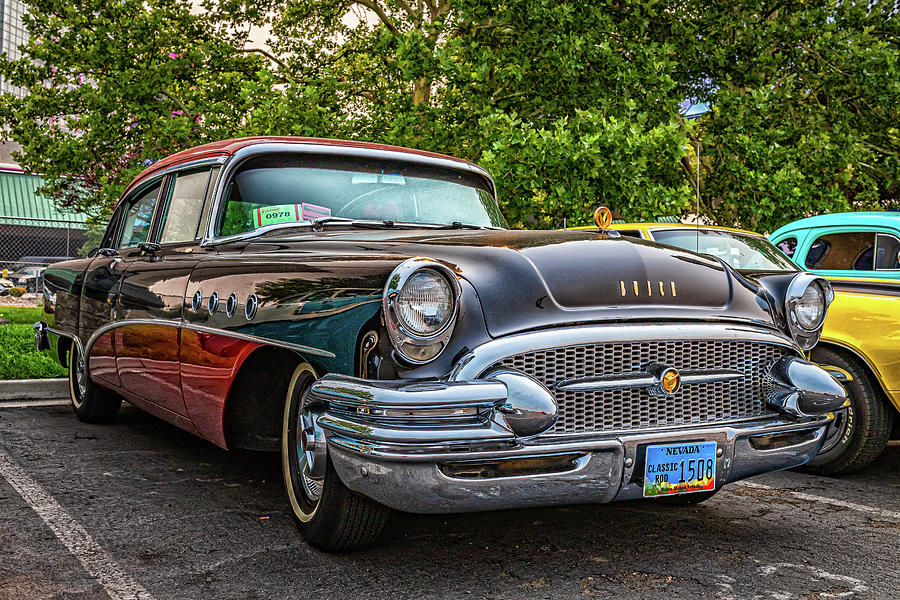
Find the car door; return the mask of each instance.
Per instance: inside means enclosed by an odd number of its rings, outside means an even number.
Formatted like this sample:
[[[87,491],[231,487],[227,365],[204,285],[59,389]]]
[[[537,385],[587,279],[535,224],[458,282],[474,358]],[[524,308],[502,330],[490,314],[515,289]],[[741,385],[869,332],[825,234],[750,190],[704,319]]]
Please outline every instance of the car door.
[[[128,263],[136,259],[141,251],[137,246],[148,238],[155,209],[162,186],[162,179],[157,179],[138,189],[119,205],[99,249],[86,269],[79,305],[78,336],[85,345],[98,329],[117,320],[116,303]],[[90,348],[89,366],[92,378],[120,387],[120,381],[116,369],[115,329],[98,336]]]
[[[154,221],[151,237],[138,256],[128,264],[117,300],[117,314],[126,324],[117,330],[115,342],[117,370],[122,390],[178,415],[188,417],[183,395],[180,368],[180,327],[186,287],[192,270],[206,251],[199,244],[202,217],[213,177],[210,167],[177,172],[169,176]]]

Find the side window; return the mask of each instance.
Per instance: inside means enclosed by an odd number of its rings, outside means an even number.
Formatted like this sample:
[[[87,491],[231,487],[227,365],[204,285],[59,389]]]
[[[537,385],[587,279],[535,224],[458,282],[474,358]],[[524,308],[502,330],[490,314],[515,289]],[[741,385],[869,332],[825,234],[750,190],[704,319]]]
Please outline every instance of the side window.
[[[793,258],[796,251],[797,245],[797,237],[787,237],[775,245],[781,250],[788,258]]]
[[[875,261],[875,270],[896,270],[900,269],[900,239],[892,235],[878,233],[877,238]]]
[[[125,210],[125,206],[120,205],[110,219],[107,228],[100,245],[101,248],[113,248],[117,246],[118,232],[120,228]]]
[[[639,239],[643,239],[642,233],[638,230],[619,229],[618,231],[620,235],[627,237],[637,238]]]
[[[159,239],[159,243],[184,242],[195,240],[198,236],[198,231],[210,177],[210,170],[177,174],[171,193],[162,218],[163,225]]]
[[[125,213],[121,239],[118,248],[136,247],[141,242],[147,241],[150,231],[152,218],[160,190],[161,184],[157,184],[142,194],[129,205]]]
[[[807,268],[825,270],[873,270],[875,254],[875,232],[854,232],[852,233],[840,233],[824,235],[818,238],[812,245],[807,255],[805,263]]]

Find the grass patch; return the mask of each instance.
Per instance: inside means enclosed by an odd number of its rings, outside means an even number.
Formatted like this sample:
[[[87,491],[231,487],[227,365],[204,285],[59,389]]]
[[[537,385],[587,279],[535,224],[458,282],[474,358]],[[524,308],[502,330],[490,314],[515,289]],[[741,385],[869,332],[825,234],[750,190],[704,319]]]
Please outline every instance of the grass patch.
[[[31,325],[41,320],[43,315],[41,307],[9,306],[0,306],[0,318],[8,320],[12,324],[24,324]]]
[[[0,307],[0,317],[11,322],[7,325],[0,325],[0,379],[7,380],[57,377],[66,375],[66,371],[53,359],[36,350],[34,342],[34,332],[31,326],[42,318],[41,308],[21,307],[5,307]]]

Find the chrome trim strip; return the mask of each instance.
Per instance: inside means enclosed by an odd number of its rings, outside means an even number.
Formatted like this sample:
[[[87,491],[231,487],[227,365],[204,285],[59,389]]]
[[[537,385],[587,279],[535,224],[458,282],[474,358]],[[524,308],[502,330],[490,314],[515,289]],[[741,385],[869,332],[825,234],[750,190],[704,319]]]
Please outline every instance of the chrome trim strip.
[[[728,381],[745,377],[746,375],[740,371],[724,369],[712,369],[708,370],[695,370],[681,371],[681,384],[706,383],[719,382]]]
[[[570,391],[594,391],[648,387],[660,384],[660,379],[649,372],[633,372],[629,373],[620,373],[591,377],[585,377],[569,379],[558,382],[554,387],[559,390]],[[709,383],[727,381],[745,377],[744,373],[735,370],[721,369],[712,369],[708,370],[690,370],[680,371],[681,384]]]
[[[731,439],[740,436],[756,436],[819,429],[831,421],[825,414],[807,419],[793,419],[776,413],[765,418],[745,423],[724,423],[702,424],[636,431],[595,433],[589,439],[581,438],[561,439],[542,436],[529,440],[518,439],[514,446],[495,448],[474,448],[464,451],[452,451],[456,441],[464,446],[473,444],[476,440],[469,438],[446,436],[438,446],[416,448],[406,444],[406,439],[382,443],[372,437],[363,438],[348,431],[348,435],[341,435],[336,427],[327,427],[331,433],[327,443],[334,444],[361,456],[374,457],[389,461],[421,462],[461,461],[540,456],[574,452],[593,452],[625,446],[628,451],[636,453],[638,445],[646,443],[662,443],[719,434]],[[501,440],[485,438],[476,442],[490,444]]]
[[[499,381],[484,380],[469,382],[421,381],[409,380],[366,380],[354,377],[328,374],[313,383],[310,394],[331,404],[354,408],[363,407],[370,409],[399,409],[406,408],[420,410],[440,408],[482,407],[496,406],[507,400],[507,387]]]
[[[486,178],[490,184],[493,197],[496,202],[496,187],[489,173],[483,168],[462,160],[432,157],[416,153],[397,150],[371,149],[299,140],[295,142],[264,142],[247,146],[239,150],[226,160],[215,185],[212,206],[204,238],[200,242],[200,246],[215,245],[237,241],[258,236],[264,230],[255,230],[251,232],[221,237],[215,235],[216,218],[220,210],[224,192],[222,185],[246,159],[259,154],[278,152],[305,154],[322,154],[349,157],[370,158],[388,160],[397,160],[414,163],[433,165],[454,170],[475,173]]]
[[[197,325],[187,322],[171,319],[126,319],[113,321],[102,326],[93,332],[87,342],[82,344],[76,335],[59,333],[72,338],[82,351],[82,356],[89,358],[85,362],[88,370],[90,351],[100,336],[116,328],[129,325],[158,325],[193,330],[198,332],[219,335],[302,352],[307,354],[331,358],[337,357],[332,352],[300,344],[268,339],[253,335],[222,329]]]
[[[249,334],[242,333],[229,330],[192,324],[185,322],[181,322],[180,326],[185,329],[194,330],[200,332],[220,335],[248,341],[257,342],[262,344],[300,351],[307,354],[329,358],[337,358],[333,352],[305,345],[266,338]],[[153,319],[149,322],[155,322]]]
[[[187,170],[204,166],[212,166],[224,164],[228,157],[226,156],[216,156],[197,159],[186,162],[171,165],[159,171],[155,171],[139,181],[136,185],[130,185],[123,194],[116,202],[114,209],[118,207],[127,194],[129,196],[139,187],[143,187],[148,183],[164,177],[169,174],[178,171]]]
[[[660,380],[646,372],[633,372],[591,377],[585,377],[569,379],[558,382],[554,387],[559,390],[568,391],[594,391],[648,387],[658,384]]]
[[[484,421],[478,424],[466,425],[456,424],[442,427],[436,426],[391,427],[385,424],[362,423],[327,412],[317,419],[317,424],[328,432],[330,444],[332,434],[362,442],[378,442],[412,444],[438,444],[448,450],[454,443],[464,446],[473,442],[511,442],[516,438],[515,434],[493,421]],[[453,443],[447,440],[452,437]]]
[[[800,347],[784,333],[773,330],[720,322],[709,323],[610,324],[589,326],[547,329],[507,336],[490,341],[474,349],[460,359],[448,376],[450,381],[476,379],[488,368],[503,358],[531,351],[592,344],[670,340],[722,340],[766,343],[787,347],[801,355]]]

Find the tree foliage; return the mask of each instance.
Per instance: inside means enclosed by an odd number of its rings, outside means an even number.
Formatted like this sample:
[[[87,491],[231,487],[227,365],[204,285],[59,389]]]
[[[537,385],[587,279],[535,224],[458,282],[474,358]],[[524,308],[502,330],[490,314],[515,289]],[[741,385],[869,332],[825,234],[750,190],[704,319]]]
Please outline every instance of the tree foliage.
[[[28,0],[30,37],[22,58],[0,65],[5,78],[32,91],[25,99],[3,98],[0,114],[10,136],[23,144],[21,162],[50,181],[50,191],[64,205],[97,212],[109,205],[131,178],[152,160],[197,143],[241,135],[308,135],[372,140],[444,152],[480,162],[495,174],[505,216],[516,226],[551,227],[588,223],[594,206],[605,203],[629,220],[684,214],[694,206],[695,186],[700,185],[703,215],[717,222],[767,230],[811,212],[892,206],[900,196],[900,30],[894,2],[808,2],[793,4],[759,0],[731,3],[705,1],[603,0],[589,3],[561,0],[206,0],[199,11],[186,0]],[[696,121],[685,122],[678,111],[685,98],[708,103],[714,108]],[[246,41],[253,25],[270,31],[266,48],[251,48]]]

